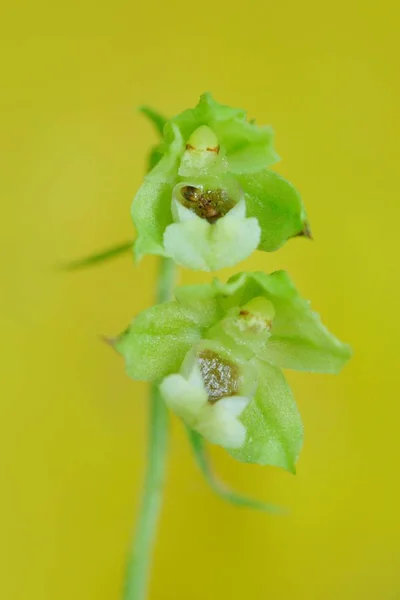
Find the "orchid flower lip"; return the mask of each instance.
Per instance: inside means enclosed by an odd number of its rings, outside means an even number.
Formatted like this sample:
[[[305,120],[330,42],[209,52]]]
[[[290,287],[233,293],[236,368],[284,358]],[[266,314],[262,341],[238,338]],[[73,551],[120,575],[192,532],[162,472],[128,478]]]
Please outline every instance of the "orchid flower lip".
[[[234,208],[240,203],[245,208],[244,196],[241,188],[237,185],[233,185],[231,180],[221,180],[218,178],[200,178],[181,182],[175,185],[172,196],[173,201],[172,210],[173,215],[176,220],[186,220],[179,206],[174,206],[175,202],[199,217],[213,224],[228,214],[235,215],[238,211],[238,216],[245,216],[245,210],[234,211]]]
[[[236,361],[227,350],[222,348],[220,344],[208,340],[204,340],[189,352],[184,361],[180,373],[169,375],[160,383],[160,391],[169,408],[184,420],[188,426],[195,430],[211,442],[226,448],[236,449],[242,447],[246,440],[247,430],[239,418],[251,401],[255,390],[254,381],[250,387],[248,382],[243,381],[243,366]]]

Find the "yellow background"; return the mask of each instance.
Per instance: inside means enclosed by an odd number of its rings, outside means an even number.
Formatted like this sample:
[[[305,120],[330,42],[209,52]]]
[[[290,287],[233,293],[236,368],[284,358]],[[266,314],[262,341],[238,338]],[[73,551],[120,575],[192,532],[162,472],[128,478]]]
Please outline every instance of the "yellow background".
[[[400,598],[399,449],[399,205],[398,169],[399,141],[398,24],[394,1],[369,2],[263,1],[143,2],[76,0],[66,3],[21,0],[3,7],[0,20],[1,36],[1,284],[0,293],[1,345],[0,520],[0,600],[118,600],[126,550],[141,488],[145,460],[146,406],[145,385],[128,380],[119,359],[97,336],[118,333],[137,312],[151,304],[156,260],[150,257],[134,268],[130,256],[93,270],[67,275],[54,272],[54,264],[132,237],[129,205],[143,175],[146,152],[156,136],[134,107],[147,102],[170,115],[195,104],[201,91],[210,90],[219,101],[246,108],[261,123],[273,123],[282,160],[277,169],[298,186],[308,209],[315,241],[295,240],[273,255],[257,253],[242,267],[252,269],[288,268],[300,289],[338,336],[354,345],[355,357],[339,377],[289,373],[305,424],[305,444],[296,477],[275,469],[237,464],[222,452],[212,452],[217,470],[236,488],[291,508],[289,517],[273,517],[226,506],[211,494],[194,465],[180,423],[173,421],[168,483],[155,558],[150,598],[160,600],[248,599],[283,600],[395,600]],[[207,281],[209,276],[185,271],[182,282]]]

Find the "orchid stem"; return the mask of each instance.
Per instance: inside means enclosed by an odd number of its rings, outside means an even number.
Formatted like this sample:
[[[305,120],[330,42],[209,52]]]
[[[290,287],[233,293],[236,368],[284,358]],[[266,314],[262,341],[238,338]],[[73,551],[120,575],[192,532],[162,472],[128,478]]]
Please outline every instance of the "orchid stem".
[[[166,474],[166,462],[168,439],[168,410],[158,391],[158,384],[154,383],[151,388],[150,395],[150,408],[148,454],[148,460],[142,500],[127,567],[124,592],[121,600],[145,600],[147,596],[149,577],[158,523],[162,505],[162,497]],[[170,299],[173,291],[176,267],[173,261],[167,258],[161,258],[157,286],[156,300],[159,304]]]

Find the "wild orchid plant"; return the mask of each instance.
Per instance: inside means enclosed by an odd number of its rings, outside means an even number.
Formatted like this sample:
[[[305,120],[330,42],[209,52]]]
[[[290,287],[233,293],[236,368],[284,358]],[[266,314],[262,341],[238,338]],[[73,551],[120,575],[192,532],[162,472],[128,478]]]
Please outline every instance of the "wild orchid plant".
[[[122,334],[112,342],[125,361],[127,374],[134,379],[152,382],[149,457],[143,500],[129,563],[123,600],[142,600],[146,597],[149,566],[161,500],[167,440],[168,408],[183,420],[197,461],[207,480],[216,492],[234,504],[273,511],[274,507],[237,495],[218,483],[209,467],[205,451],[205,442],[221,446],[238,461],[281,467],[293,473],[302,446],[303,426],[293,396],[282,369],[337,374],[351,355],[350,347],[342,343],[323,326],[319,317],[301,296],[287,273],[241,272],[223,283],[216,278],[210,284],[184,286],[173,289],[177,264],[195,270],[214,271],[237,264],[257,249],[268,252],[276,250],[292,237],[310,235],[306,213],[299,194],[292,185],[268,168],[279,159],[273,147],[273,129],[248,120],[244,111],[219,104],[207,92],[196,106],[167,121],[148,107],[143,109],[161,135],[160,143],[152,150],[149,159],[149,171],[132,204],[132,216],[137,232],[134,251],[137,260],[148,254],[161,255],[157,304],[139,314]],[[75,267],[98,262],[131,248],[131,242],[71,265]]]

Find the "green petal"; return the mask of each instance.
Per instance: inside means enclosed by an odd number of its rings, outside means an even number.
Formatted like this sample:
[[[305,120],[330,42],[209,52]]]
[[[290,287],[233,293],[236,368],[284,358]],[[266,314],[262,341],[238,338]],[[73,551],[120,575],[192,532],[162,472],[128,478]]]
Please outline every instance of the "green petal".
[[[125,357],[127,374],[134,379],[152,381],[178,371],[186,354],[202,337],[201,329],[193,313],[176,302],[169,302],[148,308],[138,315],[126,332],[122,334],[114,344],[115,348]]]
[[[138,261],[144,254],[155,254],[164,255],[163,240],[163,235],[166,228],[172,221],[171,207],[172,191],[177,179],[178,168],[183,147],[183,140],[177,128],[172,128],[174,137],[166,148],[165,154],[152,170],[147,174],[132,204],[131,213],[137,232],[137,237],[134,247],[135,255]]]
[[[256,396],[245,410],[240,419],[247,429],[247,435],[245,444],[242,448],[235,450],[229,450],[230,454],[239,461],[281,467],[295,474],[295,465],[303,443],[303,429],[300,415],[290,389],[280,369],[269,364],[254,360],[259,370],[259,382]]]
[[[280,515],[284,511],[278,507],[240,494],[230,489],[216,477],[210,465],[206,451],[205,442],[201,435],[186,426],[187,435],[193,451],[195,459],[205,479],[212,490],[216,494],[223,500],[237,507],[253,509]]]
[[[268,293],[276,309],[276,316],[274,320],[270,340],[265,353],[264,358],[281,367],[293,369],[335,374],[339,372],[350,358],[352,354],[350,346],[341,342],[324,326],[319,315],[311,309],[310,303],[301,297],[292,281],[287,273],[282,270],[267,277],[262,273],[258,273],[254,276]]]
[[[227,157],[231,173],[249,173],[271,165],[279,159],[273,147],[273,129],[268,126],[259,127],[253,122],[248,121],[245,111],[220,104],[214,100],[210,93],[205,93],[201,97],[197,107],[187,110],[169,121],[165,130],[167,144],[171,138],[170,125],[176,125],[179,129],[185,142],[196,129],[202,125],[207,125],[216,133],[223,152]]]
[[[229,171],[236,174],[251,173],[256,172],[272,165],[279,161],[279,156],[274,149],[273,145],[274,139],[274,132],[271,126],[258,126],[244,119],[235,119],[235,120],[215,122],[212,126],[217,136],[221,141],[228,159]]]
[[[247,215],[256,217],[261,228],[261,239],[258,249],[269,252],[279,249],[290,237],[305,235],[308,225],[305,210],[300,196],[294,187],[281,176],[272,171],[265,170],[247,175],[238,175],[237,179],[245,194],[247,211]]]
[[[309,302],[301,297],[289,276],[285,271],[279,271],[269,275],[259,272],[246,274],[242,273],[234,276],[225,285],[218,282],[213,282],[221,296],[221,302],[225,311],[237,306],[242,306],[257,296],[263,296],[272,302],[275,309],[275,315],[272,326],[271,336],[265,345],[260,338],[260,345],[257,353],[259,357],[280,367],[313,372],[336,373],[340,371],[351,356],[351,348],[337,339],[322,323],[319,315],[312,310]]]
[[[211,94],[207,92],[201,95],[200,99],[196,107],[192,109],[187,109],[173,118],[167,123],[166,132],[166,138],[167,144],[171,138],[170,126],[174,125],[178,127],[185,141],[189,139],[190,135],[201,125],[207,125],[212,128],[211,123],[238,118],[242,120],[246,119],[246,114],[243,110],[234,108],[220,104],[213,99]]]

